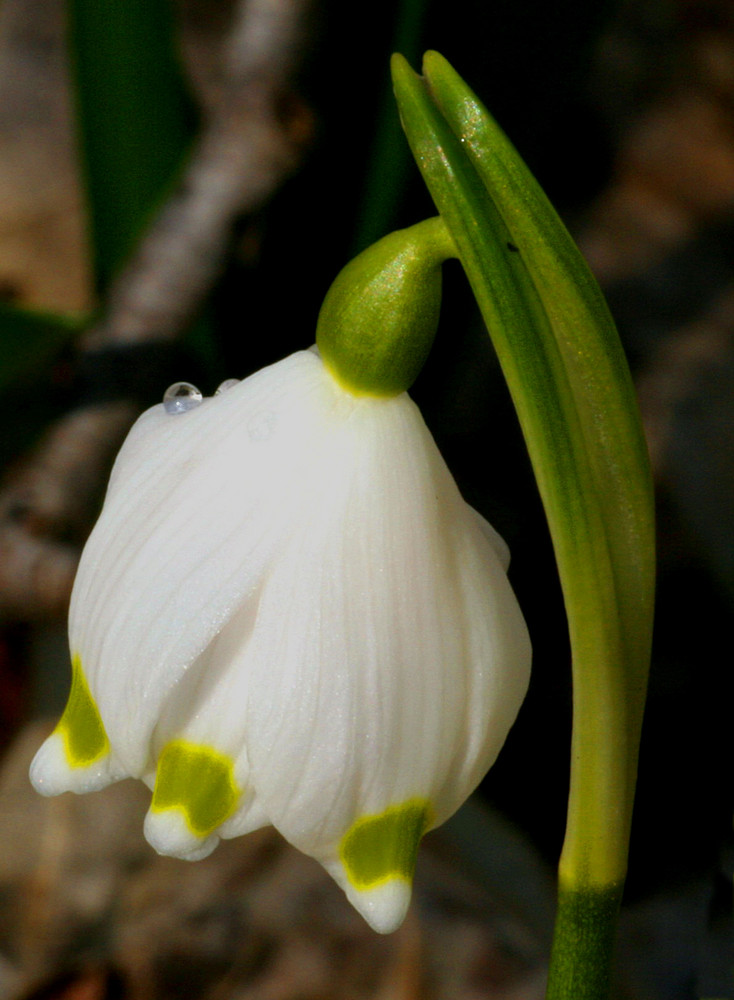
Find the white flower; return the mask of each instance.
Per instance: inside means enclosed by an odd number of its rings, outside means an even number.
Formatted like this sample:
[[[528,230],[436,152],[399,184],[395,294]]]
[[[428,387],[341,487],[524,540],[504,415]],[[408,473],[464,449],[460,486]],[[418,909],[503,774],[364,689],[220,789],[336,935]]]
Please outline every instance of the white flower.
[[[530,648],[525,624],[505,574],[508,550],[494,530],[464,502],[413,402],[405,393],[390,399],[354,395],[340,387],[314,351],[303,351],[178,414],[156,405],[137,421],[116,460],[102,514],[84,550],[73,593],[69,622],[74,681],[65,714],[32,763],[31,781],[44,794],[91,791],[126,776],[141,778],[154,790],[144,834],[159,852],[191,859],[207,856],[220,840],[272,823],[290,842],[322,863],[373,927],[386,933],[400,924],[407,906],[419,837],[454,813],[493,763],[520,706],[529,678]]]

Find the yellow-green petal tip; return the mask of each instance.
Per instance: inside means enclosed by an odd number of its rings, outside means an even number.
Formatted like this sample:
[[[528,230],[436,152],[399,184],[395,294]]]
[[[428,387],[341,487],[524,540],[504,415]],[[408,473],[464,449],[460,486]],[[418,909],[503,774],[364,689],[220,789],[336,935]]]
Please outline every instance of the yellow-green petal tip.
[[[428,800],[415,798],[398,805],[389,807],[383,813],[361,817],[353,824],[342,839],[340,846],[340,857],[349,882],[357,889],[362,891],[376,887],[394,879],[412,882],[419,842],[430,825],[432,810]]]
[[[178,809],[182,814],[188,828],[197,837],[202,838],[207,836],[220,826],[235,810],[240,793],[234,778],[234,764],[231,758],[210,747],[178,739],[170,742],[165,746],[159,758],[151,807],[153,814],[169,809]]]
[[[66,759],[71,768],[85,768],[99,760],[109,753],[110,745],[99,711],[89,689],[82,669],[81,658],[75,654],[72,659],[72,684],[66,708],[55,730],[62,736]]]

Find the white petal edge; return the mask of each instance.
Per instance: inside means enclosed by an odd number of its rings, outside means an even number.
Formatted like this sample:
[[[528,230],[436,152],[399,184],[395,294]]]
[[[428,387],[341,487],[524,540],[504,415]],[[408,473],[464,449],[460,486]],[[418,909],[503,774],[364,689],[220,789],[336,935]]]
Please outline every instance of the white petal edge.
[[[33,758],[29,773],[31,784],[37,792],[45,796],[53,796],[68,791],[82,794],[100,790],[110,784],[125,777],[125,772],[110,754],[85,767],[71,766],[68,761],[63,738],[59,732],[54,732],[46,739]]]
[[[345,873],[340,861],[325,861],[323,866],[344,892],[349,902],[362,916],[373,930],[381,934],[389,934],[398,929],[405,919],[412,898],[412,885],[402,878],[393,878],[370,889],[360,890],[352,885]]]

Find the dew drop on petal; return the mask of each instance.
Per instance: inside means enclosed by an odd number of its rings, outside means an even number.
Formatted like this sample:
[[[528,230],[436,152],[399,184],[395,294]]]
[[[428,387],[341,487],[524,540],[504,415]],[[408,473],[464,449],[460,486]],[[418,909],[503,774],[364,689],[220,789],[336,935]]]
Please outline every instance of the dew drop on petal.
[[[202,393],[192,384],[185,382],[178,382],[171,385],[164,394],[163,399],[163,403],[165,411],[170,414],[175,414],[185,412],[201,404],[203,400]]]
[[[231,378],[222,382],[216,390],[215,395],[220,395],[226,392],[230,389],[239,384],[240,380],[235,378]]]

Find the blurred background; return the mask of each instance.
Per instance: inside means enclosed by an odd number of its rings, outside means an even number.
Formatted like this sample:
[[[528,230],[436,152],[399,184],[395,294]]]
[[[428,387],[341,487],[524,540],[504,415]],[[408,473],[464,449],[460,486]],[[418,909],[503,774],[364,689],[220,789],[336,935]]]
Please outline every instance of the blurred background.
[[[389,55],[401,50],[417,69],[425,48],[441,50],[499,120],[569,225],[609,298],[638,388],[658,492],[659,591],[654,653],[614,996],[660,1000],[734,996],[732,905],[732,652],[734,585],[734,6],[727,0],[562,0],[552,5],[526,0],[376,0],[365,6],[326,0],[178,0],[169,7],[148,0],[4,0],[0,7],[0,968],[0,998],[242,998],[541,998],[553,915],[553,874],[563,837],[570,734],[570,667],[563,608],[544,519],[516,420],[486,333],[458,263],[447,264],[441,325],[433,353],[413,392],[464,495],[507,539],[514,555],[510,574],[534,639],[534,674],[528,699],[496,765],[469,806],[424,842],[411,913],[402,930],[386,940],[371,934],[318,867],[267,830],[226,844],[197,865],[156,857],[141,837],[146,792],[129,781],[87,798],[38,799],[27,782],[27,763],[65,700],[69,674],[64,620],[76,559],[98,511],[111,461],[134,417],[179,379],[195,383],[204,393],[312,343],[320,301],[342,264],[376,238],[435,213],[401,133],[390,90]]]

